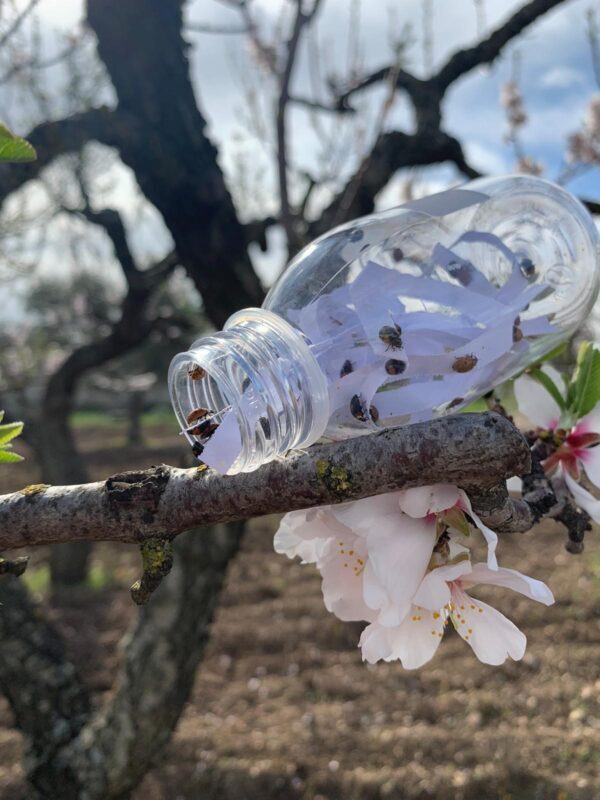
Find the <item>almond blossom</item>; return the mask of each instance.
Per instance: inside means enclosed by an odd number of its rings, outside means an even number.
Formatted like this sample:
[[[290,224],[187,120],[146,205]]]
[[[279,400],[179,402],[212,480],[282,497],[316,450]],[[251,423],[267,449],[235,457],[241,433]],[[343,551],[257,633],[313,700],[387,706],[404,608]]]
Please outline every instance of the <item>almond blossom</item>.
[[[451,622],[462,639],[470,645],[479,660],[489,665],[500,665],[509,657],[519,661],[525,653],[526,637],[511,621],[493,607],[470,596],[465,589],[477,584],[489,584],[509,588],[546,605],[552,604],[554,599],[550,589],[543,583],[513,570],[500,567],[495,571],[480,563],[472,565],[466,553],[463,560],[433,569],[424,577],[414,597],[410,612],[397,627],[385,627],[378,623],[372,623],[366,627],[361,636],[360,643],[363,659],[369,662],[400,660],[405,669],[417,669],[433,657],[440,643],[447,625]]]
[[[467,609],[474,603],[463,591],[470,583],[485,582],[508,587],[551,602],[550,591],[537,581],[498,567],[495,554],[497,537],[475,514],[464,491],[446,483],[429,486],[395,492],[335,506],[327,506],[286,514],[275,536],[275,550],[291,557],[300,556],[304,563],[314,563],[321,572],[325,607],[341,619],[370,622],[359,642],[366,661],[400,659],[406,668],[420,666],[435,654],[446,621],[470,620],[464,634],[478,656],[487,663],[501,663],[507,654],[520,659],[526,638],[497,611],[479,602],[474,608],[489,609],[483,624],[480,618],[473,622]],[[478,528],[489,546],[487,564],[479,564],[472,568],[468,550],[464,545]],[[425,626],[431,641],[423,641]]]
[[[583,477],[581,467],[592,484],[600,489],[600,432],[600,402],[587,414],[571,425],[567,424],[559,404],[543,386],[530,376],[524,375],[515,380],[514,389],[519,411],[548,436],[550,442],[556,449],[543,463],[544,470],[559,491],[566,487],[578,506],[587,512],[594,521],[600,522],[600,501],[578,483]],[[566,387],[560,374],[550,366],[544,366],[543,370],[550,378],[562,396],[566,396]]]

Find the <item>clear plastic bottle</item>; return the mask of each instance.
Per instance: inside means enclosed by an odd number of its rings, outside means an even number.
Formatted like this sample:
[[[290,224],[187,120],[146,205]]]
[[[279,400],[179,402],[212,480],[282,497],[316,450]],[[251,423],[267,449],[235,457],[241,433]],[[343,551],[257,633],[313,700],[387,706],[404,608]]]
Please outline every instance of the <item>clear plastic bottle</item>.
[[[486,179],[342,225],[309,244],[294,258],[269,293],[261,309],[246,309],[231,316],[222,332],[196,340],[188,351],[175,356],[168,374],[171,399],[182,429],[201,460],[228,474],[251,470],[294,448],[304,448],[322,438],[334,440],[454,412],[517,373],[568,338],[587,317],[598,293],[600,251],[597,231],[586,209],[564,189],[536,177],[513,176]]]

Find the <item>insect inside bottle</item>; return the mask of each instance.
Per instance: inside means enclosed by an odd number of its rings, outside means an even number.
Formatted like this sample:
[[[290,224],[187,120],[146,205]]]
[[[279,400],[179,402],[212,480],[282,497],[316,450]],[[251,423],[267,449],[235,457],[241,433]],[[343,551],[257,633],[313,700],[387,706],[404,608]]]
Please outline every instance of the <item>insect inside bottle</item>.
[[[212,422],[211,420],[206,420],[191,428],[187,431],[190,435],[199,436],[204,438],[208,438],[216,431],[219,426],[219,423]]]
[[[204,447],[201,443],[195,441],[192,445],[192,451],[195,456],[198,457],[203,453]]]
[[[203,379],[206,375],[206,370],[197,364],[192,364],[188,369],[188,376],[193,380],[199,380]]]
[[[523,338],[523,332],[520,326],[521,321],[519,316],[517,316],[514,321],[513,326],[512,334],[513,342],[520,342]]]
[[[460,397],[456,397],[448,404],[447,409],[450,409],[455,407],[463,403],[464,402],[464,398]]]
[[[199,408],[194,409],[187,415],[186,420],[189,425],[197,421],[205,418],[208,414],[212,414],[213,412],[206,408],[199,407]]]
[[[364,422],[368,421],[367,411],[365,406],[360,396],[358,395],[354,395],[351,400],[350,405],[350,411],[353,417],[359,421]]]
[[[269,421],[266,417],[260,417],[258,421],[264,434],[267,439],[271,439],[271,429]]]
[[[519,265],[520,270],[524,277],[530,279],[534,277],[536,270],[535,265],[530,258],[525,257],[520,260]]]
[[[386,372],[390,375],[399,375],[403,373],[406,369],[406,362],[398,359],[388,359],[385,363],[384,367]]]
[[[372,405],[369,408],[369,413],[372,421],[376,424],[379,419],[379,412],[376,406]]]
[[[347,359],[342,365],[340,372],[340,379],[348,375],[353,372],[354,366],[351,360]]]
[[[402,349],[402,341],[401,337],[402,331],[400,327],[396,323],[393,326],[387,325],[382,326],[378,334],[379,337],[382,342],[387,345],[386,350],[398,350]]]
[[[456,372],[461,373],[467,373],[474,368],[478,362],[478,358],[472,354],[460,356],[455,358],[451,368]]]

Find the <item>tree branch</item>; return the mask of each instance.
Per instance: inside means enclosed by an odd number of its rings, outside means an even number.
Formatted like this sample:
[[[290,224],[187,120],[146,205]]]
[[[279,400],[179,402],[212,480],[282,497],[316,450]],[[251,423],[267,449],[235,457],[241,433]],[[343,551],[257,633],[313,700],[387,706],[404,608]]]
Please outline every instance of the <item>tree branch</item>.
[[[495,60],[506,45],[526,28],[553,8],[566,1],[564,0],[533,0],[519,9],[505,22],[490,34],[488,38],[481,41],[472,47],[455,52],[432,79],[437,85],[443,94],[452,83],[476,67],[484,64],[488,64]]]
[[[297,249],[297,240],[294,223],[294,216],[290,205],[288,179],[287,135],[286,126],[286,114],[290,98],[289,91],[291,79],[303,29],[312,21],[319,7],[320,0],[315,0],[312,10],[308,13],[304,11],[304,0],[296,0],[296,12],[290,38],[286,46],[286,58],[280,78],[276,117],[277,157],[278,179],[280,198],[280,219],[286,233],[289,250],[293,252]]]
[[[408,134],[397,131],[386,132],[381,135],[366,158],[368,169],[364,169],[361,163],[355,174],[317,219],[308,226],[309,236],[313,238],[328,230],[336,223],[368,214],[373,211],[376,197],[397,171],[405,167],[431,164],[448,161],[455,164],[469,177],[476,177],[477,173],[467,164],[459,141],[443,131],[433,130],[426,135],[422,133]]]
[[[117,146],[122,132],[122,114],[107,107],[98,107],[63,119],[41,123],[24,136],[37,150],[37,159],[30,163],[2,165],[0,173],[0,204],[4,201],[9,194],[15,191],[28,181],[37,178],[41,171],[60,155],[81,150],[90,140],[96,140],[111,146]]]
[[[207,469],[182,470],[164,466],[117,476],[107,481],[76,486],[52,487],[28,497],[18,492],[0,497],[0,550],[76,540],[110,540],[139,543],[151,537],[173,536],[192,527],[339,502],[380,494],[406,487],[446,482],[480,490],[492,488],[511,476],[527,472],[530,466],[529,448],[522,434],[506,419],[493,413],[456,415],[331,444],[314,446],[304,453],[294,453],[283,461],[274,461],[251,473],[225,477]]]

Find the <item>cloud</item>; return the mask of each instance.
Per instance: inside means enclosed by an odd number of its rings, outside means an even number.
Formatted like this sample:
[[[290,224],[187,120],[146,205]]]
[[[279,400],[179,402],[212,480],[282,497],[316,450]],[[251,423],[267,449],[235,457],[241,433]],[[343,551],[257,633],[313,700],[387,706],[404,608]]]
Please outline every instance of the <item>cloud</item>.
[[[566,66],[559,66],[550,69],[542,75],[539,82],[542,87],[549,88],[565,89],[577,84],[585,84],[585,76],[580,70]]]

